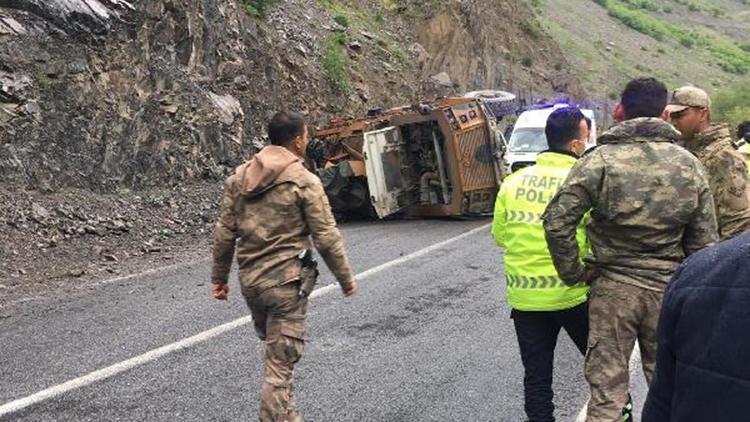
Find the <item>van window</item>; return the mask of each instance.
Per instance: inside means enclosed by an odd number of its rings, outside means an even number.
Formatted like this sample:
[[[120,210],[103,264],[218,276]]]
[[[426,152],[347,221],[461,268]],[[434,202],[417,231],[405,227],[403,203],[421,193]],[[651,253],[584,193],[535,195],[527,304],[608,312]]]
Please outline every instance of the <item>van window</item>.
[[[544,151],[548,149],[548,145],[545,133],[543,128],[519,128],[512,133],[508,150],[516,152],[533,152],[535,153]]]

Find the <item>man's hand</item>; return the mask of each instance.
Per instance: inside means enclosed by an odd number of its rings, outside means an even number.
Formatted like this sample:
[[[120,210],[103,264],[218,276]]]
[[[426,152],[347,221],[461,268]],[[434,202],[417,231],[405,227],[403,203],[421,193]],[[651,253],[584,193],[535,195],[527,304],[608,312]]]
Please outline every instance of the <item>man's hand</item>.
[[[348,283],[341,286],[343,294],[345,297],[349,297],[357,293],[358,291],[358,286],[356,281],[352,281],[351,283]]]
[[[601,275],[599,271],[595,268],[587,266],[585,268],[584,276],[583,274],[582,282],[590,286],[592,282]]]
[[[211,290],[214,298],[218,300],[227,300],[229,292],[229,288],[228,284],[212,284]]]

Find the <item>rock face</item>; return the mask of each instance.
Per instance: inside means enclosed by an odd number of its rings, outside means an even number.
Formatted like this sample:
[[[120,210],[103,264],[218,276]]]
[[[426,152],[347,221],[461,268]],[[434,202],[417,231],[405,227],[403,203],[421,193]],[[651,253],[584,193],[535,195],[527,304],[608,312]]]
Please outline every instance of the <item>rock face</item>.
[[[570,80],[550,68],[565,61],[546,36],[531,39],[519,29],[519,23],[532,17],[526,1],[466,0],[335,0],[279,0],[263,17],[250,16],[243,5],[255,0],[0,0],[0,246],[0,281],[0,285],[19,287],[18,294],[49,280],[84,279],[158,265],[178,250],[181,257],[192,247],[202,257],[221,194],[220,179],[264,144],[263,124],[277,109],[288,108],[304,112],[313,124],[326,123],[331,116],[362,116],[368,109],[413,104],[423,99],[481,89],[504,89],[547,96],[561,90],[575,93],[575,81],[561,88],[553,83]],[[534,58],[532,67],[520,64],[522,56]],[[348,15],[349,27],[344,27],[338,14]],[[0,294],[0,307],[9,293]]]
[[[287,107],[307,114],[313,123],[321,123],[334,114],[358,115],[370,108],[412,103],[424,97],[480,88],[502,88],[513,75],[504,69],[503,44],[513,49],[502,25],[517,25],[513,18],[496,11],[485,17],[481,11],[493,10],[492,0],[448,2],[430,17],[390,14],[384,22],[343,28],[315,0],[292,0],[278,3],[262,20],[248,15],[241,2],[234,0],[0,0],[0,183],[50,192],[69,187],[108,192],[121,187],[142,188],[179,185],[202,179],[219,179],[263,144],[263,122],[276,110]],[[347,65],[348,89],[336,89],[326,72],[326,60],[331,51],[340,53]],[[357,17],[379,14],[381,2],[342,2]],[[541,91],[553,91],[552,86],[527,72],[514,88],[542,86]],[[345,32],[346,42],[331,47],[331,38]],[[450,84],[430,79],[430,75],[449,74]],[[499,16],[507,22],[492,21]]]
[[[430,75],[444,72],[451,77],[450,82],[469,89],[480,89],[484,87],[522,93],[531,89],[540,95],[568,94],[574,97],[583,97],[578,78],[572,73],[558,45],[540,29],[528,30],[536,24],[535,17],[527,2],[521,1],[464,0],[459,2],[448,2],[444,7],[434,9],[416,35],[420,45],[427,54],[424,60],[424,71]]]
[[[136,12],[129,2],[88,0],[24,1],[3,2],[2,17],[11,19],[20,30],[6,37],[0,48],[0,62],[6,64],[0,75],[4,97],[5,126],[0,137],[4,159],[0,164],[0,177],[35,187],[55,189],[64,185],[104,190],[120,185],[141,186],[169,184],[221,173],[236,157],[248,154],[250,144],[245,142],[245,109],[262,118],[263,103],[244,97],[244,108],[236,97],[248,88],[240,76],[256,73],[266,64],[253,65],[248,59],[257,43],[242,38],[258,35],[255,27],[243,28],[244,15],[233,2],[199,1],[149,1]],[[255,83],[263,83],[265,78],[255,76]]]
[[[76,34],[88,36],[104,35],[110,31],[113,21],[120,20],[122,11],[131,11],[135,9],[129,1],[122,0],[5,0],[0,2],[0,6],[12,8],[34,14],[38,16],[68,34]],[[16,25],[14,32],[22,34],[25,30],[22,25]],[[13,26],[12,18],[8,19],[7,26]]]

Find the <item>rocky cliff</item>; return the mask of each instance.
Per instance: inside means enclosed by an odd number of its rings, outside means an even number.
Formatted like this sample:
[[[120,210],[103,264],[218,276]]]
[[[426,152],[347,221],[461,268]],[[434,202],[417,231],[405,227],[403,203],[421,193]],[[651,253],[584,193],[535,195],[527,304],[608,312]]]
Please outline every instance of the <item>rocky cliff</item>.
[[[301,110],[317,124],[336,114],[359,114],[372,107],[385,107],[417,101],[421,98],[472,89],[495,88],[551,95],[554,91],[580,93],[575,78],[561,70],[565,61],[556,46],[543,34],[528,31],[533,15],[524,2],[462,1],[436,1],[427,9],[422,2],[345,2],[296,0],[276,3],[264,16],[250,16],[247,1],[225,0],[0,0],[0,180],[20,187],[52,191],[70,186],[108,192],[122,186],[139,188],[184,183],[204,178],[218,179],[261,144],[263,121],[277,109],[285,107]],[[343,84],[331,80],[335,58],[341,60]]]

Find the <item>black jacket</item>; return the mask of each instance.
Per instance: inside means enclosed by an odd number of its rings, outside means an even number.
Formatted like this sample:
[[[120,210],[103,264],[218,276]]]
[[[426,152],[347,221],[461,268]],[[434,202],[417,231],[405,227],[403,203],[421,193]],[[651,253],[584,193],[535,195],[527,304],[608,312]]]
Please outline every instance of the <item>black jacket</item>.
[[[692,256],[680,266],[665,293],[658,330],[658,348],[656,370],[642,417],[643,422],[694,421],[714,421],[729,422],[750,421],[750,231],[739,236],[703,250]]]

